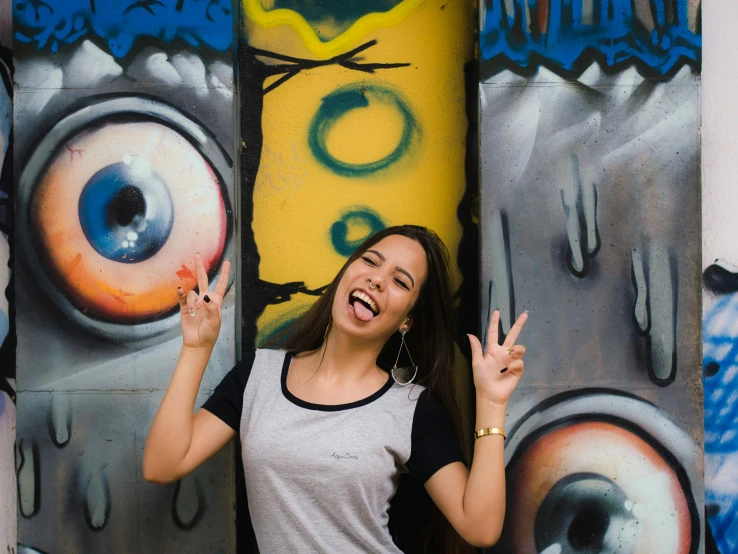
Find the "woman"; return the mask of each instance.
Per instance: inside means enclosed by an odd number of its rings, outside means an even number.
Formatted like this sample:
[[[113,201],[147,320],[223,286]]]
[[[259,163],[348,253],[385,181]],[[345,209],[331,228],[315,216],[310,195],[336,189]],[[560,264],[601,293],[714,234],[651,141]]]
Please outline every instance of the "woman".
[[[251,516],[261,554],[292,552],[399,552],[387,528],[389,502],[395,492],[400,475],[405,472],[422,484],[437,507],[463,539],[475,546],[488,547],[498,540],[504,519],[505,495],[503,450],[506,403],[523,373],[524,346],[514,344],[528,317],[525,313],[518,319],[501,347],[497,343],[499,312],[493,312],[485,351],[477,338],[469,335],[476,397],[476,442],[470,471],[465,467],[453,419],[458,421],[453,374],[452,313],[446,248],[435,234],[416,225],[387,228],[367,240],[348,260],[326,292],[298,322],[283,351],[256,350],[229,372],[202,408],[192,415],[201,378],[218,334],[229,266],[227,261],[214,291],[208,293],[208,280],[200,257],[196,257],[199,294],[178,290],[182,316],[183,347],[174,375],[150,430],[144,453],[143,469],[146,480],[165,484],[182,478],[219,451],[239,433]]]

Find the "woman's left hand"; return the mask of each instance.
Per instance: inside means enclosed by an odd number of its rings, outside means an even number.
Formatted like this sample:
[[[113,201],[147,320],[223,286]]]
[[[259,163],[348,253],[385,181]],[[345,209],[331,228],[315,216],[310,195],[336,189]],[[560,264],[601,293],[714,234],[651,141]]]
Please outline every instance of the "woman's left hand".
[[[495,310],[491,316],[487,338],[487,345],[484,351],[478,338],[472,335],[468,335],[471,344],[473,376],[477,396],[504,406],[524,373],[524,366],[523,357],[525,353],[525,347],[515,343],[528,318],[527,312],[521,315],[510,330],[502,346],[498,345],[498,331],[500,316],[499,310]]]

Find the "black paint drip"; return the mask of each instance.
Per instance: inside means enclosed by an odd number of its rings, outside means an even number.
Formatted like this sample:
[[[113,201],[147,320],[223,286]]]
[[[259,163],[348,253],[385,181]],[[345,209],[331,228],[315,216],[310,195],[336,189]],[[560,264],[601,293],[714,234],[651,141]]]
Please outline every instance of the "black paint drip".
[[[728,294],[738,292],[738,273],[734,273],[723,267],[717,264],[712,264],[704,271],[703,278],[703,282],[706,289],[711,292],[719,294]]]

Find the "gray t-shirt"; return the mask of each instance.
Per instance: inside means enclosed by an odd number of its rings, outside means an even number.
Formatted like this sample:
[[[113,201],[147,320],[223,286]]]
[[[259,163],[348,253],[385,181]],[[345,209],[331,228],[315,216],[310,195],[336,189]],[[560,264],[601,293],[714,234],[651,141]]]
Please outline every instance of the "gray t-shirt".
[[[450,420],[437,402],[420,386],[401,387],[390,379],[380,390],[363,400],[341,405],[320,405],[303,401],[291,394],[285,385],[292,355],[283,351],[257,350],[237,365],[227,374],[203,407],[240,433],[249,509],[260,553],[267,554],[334,552],[344,554],[374,552],[400,553],[388,531],[388,510],[402,473],[408,473],[422,484],[439,469],[450,463],[464,460]]]

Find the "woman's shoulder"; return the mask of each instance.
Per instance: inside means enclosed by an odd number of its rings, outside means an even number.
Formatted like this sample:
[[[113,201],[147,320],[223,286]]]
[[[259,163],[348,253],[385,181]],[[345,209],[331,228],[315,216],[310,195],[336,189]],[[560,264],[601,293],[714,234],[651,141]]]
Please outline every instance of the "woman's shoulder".
[[[260,347],[262,348],[257,347],[254,352],[260,353],[258,352],[267,353],[285,353],[288,351],[287,350],[280,348],[274,348]]]
[[[420,407],[424,406],[429,396],[429,390],[425,387],[418,384],[414,384],[403,386],[394,382],[388,391],[387,398],[390,402],[396,406],[401,406],[414,412]],[[391,374],[389,378],[392,383],[393,380]]]
[[[253,350],[244,351],[241,358],[232,369],[231,373],[243,376],[245,380],[264,369],[272,370],[276,366],[280,369],[284,363],[287,352],[283,350],[277,350],[257,348]]]
[[[270,368],[274,365],[281,367],[285,360],[285,359],[290,353],[284,349],[262,348],[256,348],[248,356],[244,355],[244,359],[251,358],[252,370],[263,367]]]
[[[435,421],[439,418],[444,418],[448,417],[441,403],[433,393],[431,389],[418,384],[409,386],[393,385],[392,390],[395,401],[405,405],[413,411],[414,420],[428,420]]]
[[[425,398],[429,395],[430,391],[429,389],[422,385],[418,384],[401,385],[396,382],[394,382],[391,390],[400,397],[406,396],[409,401],[414,402],[419,401],[421,397]],[[389,380],[393,382],[393,378],[390,372]]]
[[[253,350],[243,353],[242,359],[239,363],[236,369],[239,374],[243,383],[248,383],[248,390],[252,391],[256,389],[262,390],[266,386],[272,387],[279,386],[280,378],[284,370],[287,352],[283,350],[279,350],[263,348],[258,348]]]
[[[255,357],[268,358],[283,358],[289,353],[287,350],[279,348],[257,348],[253,351],[255,356]]]

